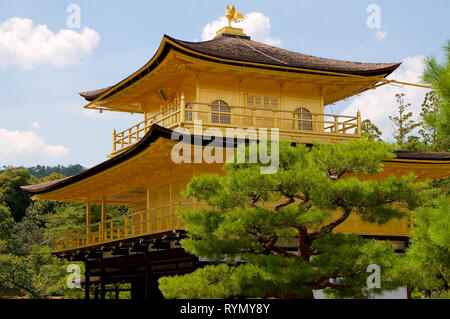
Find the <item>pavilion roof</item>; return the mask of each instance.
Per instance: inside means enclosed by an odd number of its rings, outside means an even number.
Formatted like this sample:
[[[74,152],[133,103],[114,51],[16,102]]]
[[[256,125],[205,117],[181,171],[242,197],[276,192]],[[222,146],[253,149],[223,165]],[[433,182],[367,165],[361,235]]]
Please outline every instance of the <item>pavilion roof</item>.
[[[247,37],[226,34],[222,34],[209,41],[193,42],[183,41],[164,35],[163,39],[157,52],[151,60],[139,70],[115,85],[99,89],[78,93],[88,101],[94,101],[99,97],[111,96],[135,82],[155,68],[155,66],[162,61],[170,49],[176,50],[200,59],[227,64],[292,72],[309,73],[340,76],[339,75],[369,76],[388,75],[400,66],[400,63],[367,63],[346,61],[319,57],[291,51],[251,40]],[[106,96],[101,96],[110,91]]]

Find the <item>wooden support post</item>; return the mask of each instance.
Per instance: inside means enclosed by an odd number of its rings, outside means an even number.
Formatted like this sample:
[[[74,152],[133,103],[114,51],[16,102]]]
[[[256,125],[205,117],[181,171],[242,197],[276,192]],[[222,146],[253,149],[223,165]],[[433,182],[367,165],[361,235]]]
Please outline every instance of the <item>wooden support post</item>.
[[[86,229],[87,243],[88,245],[91,241],[90,236],[91,231],[90,227],[91,223],[91,205],[89,201],[86,204]]]
[[[307,123],[311,124],[311,130],[314,131],[315,131],[315,123],[316,125],[315,118],[315,114],[311,114],[311,119],[307,120]],[[309,125],[308,126],[309,128]]]
[[[136,299],[136,279],[131,279],[130,284],[130,296],[132,300]]]
[[[360,136],[361,136],[361,115],[359,110],[358,109],[357,116],[357,135]]]
[[[146,233],[149,234],[151,233],[151,203],[150,194],[150,190],[147,186],[146,193],[146,220],[147,224],[146,229]]]
[[[139,213],[139,233],[140,235],[144,234],[144,230],[146,215],[146,211]]]
[[[318,131],[319,131],[323,132],[324,130],[325,125],[324,120],[324,115],[323,115],[325,112],[324,107],[324,94],[326,91],[326,86],[324,85],[320,87],[320,97],[319,118],[319,122],[318,120],[317,125]]]
[[[198,207],[197,206],[197,201],[194,197],[192,200],[193,200],[193,208],[195,211]],[[192,176],[195,177],[197,176],[197,171],[196,173],[195,165],[193,165],[192,168]]]
[[[169,208],[170,212],[169,214],[170,214],[168,219],[167,224],[168,229],[173,229],[174,224],[173,221],[174,216],[173,205],[173,192],[172,187],[173,183],[169,184],[169,200],[170,204]]]
[[[161,231],[162,227],[162,214],[163,216],[162,206],[164,201],[163,200],[163,194],[161,193],[159,193],[158,204],[158,209],[157,216],[158,214],[157,223],[157,230],[158,232]]]
[[[101,239],[102,241],[106,241],[106,201],[104,197],[102,200],[101,223]]]
[[[113,136],[112,140],[113,144],[113,152],[117,151],[116,150],[116,131],[114,128],[113,132]]]
[[[147,300],[151,298],[150,294],[151,280],[151,267],[148,262],[148,248],[147,251],[145,253],[145,264],[146,268],[145,283],[145,299]]]
[[[197,103],[201,101],[200,90],[200,85],[199,81],[200,81],[199,75],[196,75],[196,94],[195,99],[196,103],[193,104],[192,105],[192,121],[198,120],[197,115],[198,106]]]
[[[90,298],[90,293],[89,295],[90,287],[90,276],[89,269],[87,265],[87,263],[85,263],[85,299],[89,300]]]
[[[115,284],[115,299],[118,300],[120,299],[120,295],[119,284]]]
[[[147,119],[148,117],[146,109],[144,109],[144,136],[147,132],[147,126],[148,124],[147,121],[148,123]]]
[[[105,269],[103,261],[103,257],[100,261],[101,267],[100,285],[100,298],[101,300],[105,300],[106,291],[105,286],[106,275],[105,274]]]
[[[180,124],[184,123],[185,119],[185,97],[184,93],[181,94],[180,105]]]

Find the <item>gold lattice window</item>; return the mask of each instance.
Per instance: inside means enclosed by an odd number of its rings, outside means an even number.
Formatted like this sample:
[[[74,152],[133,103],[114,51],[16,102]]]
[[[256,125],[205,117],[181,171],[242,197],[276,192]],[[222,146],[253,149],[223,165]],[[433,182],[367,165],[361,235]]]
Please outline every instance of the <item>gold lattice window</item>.
[[[294,129],[310,131],[314,130],[313,129],[312,120],[312,116],[309,110],[303,107],[300,107],[295,110],[293,114],[294,119],[298,119],[294,121]]]
[[[225,101],[221,100],[216,100],[211,103],[212,118],[211,119],[212,123],[229,124],[231,123],[230,110],[227,103]]]
[[[252,107],[256,107],[256,108],[260,107],[271,108],[278,108],[278,101],[279,101],[278,97],[270,96],[269,96],[248,95],[247,96],[247,106]]]

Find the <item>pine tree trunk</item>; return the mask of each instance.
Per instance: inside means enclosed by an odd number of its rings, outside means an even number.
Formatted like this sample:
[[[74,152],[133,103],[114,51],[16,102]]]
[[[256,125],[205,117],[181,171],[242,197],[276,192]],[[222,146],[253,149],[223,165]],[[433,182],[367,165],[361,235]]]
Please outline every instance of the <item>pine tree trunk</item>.
[[[298,228],[297,229],[299,234],[298,241],[298,253],[299,257],[303,258],[304,260],[309,262],[312,254],[311,251],[311,241],[308,235],[307,229],[305,228],[300,227]],[[303,296],[301,297],[304,299],[314,299],[313,289],[311,288],[309,292]]]
[[[308,236],[307,229],[300,227],[297,229],[299,234],[298,241],[298,255],[307,261],[309,261],[311,256],[311,242]]]

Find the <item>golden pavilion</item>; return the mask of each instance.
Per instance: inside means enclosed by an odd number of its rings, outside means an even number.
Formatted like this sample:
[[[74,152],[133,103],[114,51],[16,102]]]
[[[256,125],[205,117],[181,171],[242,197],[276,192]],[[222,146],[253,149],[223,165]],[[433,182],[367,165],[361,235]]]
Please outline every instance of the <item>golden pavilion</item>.
[[[201,121],[203,133],[211,127],[224,131],[228,128],[258,128],[279,129],[279,138],[297,143],[343,143],[361,137],[361,117],[359,113],[346,115],[327,114],[327,105],[388,83],[386,77],[399,67],[400,63],[370,63],[350,62],[318,57],[290,51],[254,41],[241,30],[229,24],[217,32],[215,39],[201,42],[187,42],[164,35],[156,53],[144,66],[118,83],[102,89],[79,93],[89,102],[84,108],[103,111],[136,113],[142,115],[142,121],[131,127],[112,133],[112,149],[107,160],[76,175],[51,182],[23,187],[35,199],[82,203],[86,204],[86,225],[70,232],[56,234],[55,253],[58,257],[85,263],[85,297],[90,298],[90,287],[98,284],[101,298],[105,298],[105,285],[130,282],[132,299],[161,297],[156,282],[160,276],[190,272],[196,269],[202,261],[184,251],[178,242],[187,235],[175,211],[181,208],[195,208],[203,204],[183,198],[181,192],[192,177],[204,173],[224,174],[221,163],[207,163],[194,160],[189,163],[173,163],[170,152],[178,141],[172,139],[174,129],[194,129],[195,121]],[[385,162],[382,175],[416,173],[419,181],[431,178],[442,178],[450,175],[450,153],[396,152],[396,158]],[[407,244],[412,225],[410,218],[394,221],[382,226],[365,223],[355,216],[337,227],[337,231],[357,233],[362,236],[392,240],[401,250]],[[107,205],[127,205],[133,213],[110,220],[106,218]],[[102,208],[101,221],[92,224],[91,215],[92,204],[100,204]]]

